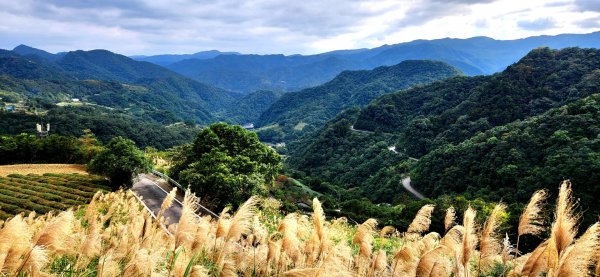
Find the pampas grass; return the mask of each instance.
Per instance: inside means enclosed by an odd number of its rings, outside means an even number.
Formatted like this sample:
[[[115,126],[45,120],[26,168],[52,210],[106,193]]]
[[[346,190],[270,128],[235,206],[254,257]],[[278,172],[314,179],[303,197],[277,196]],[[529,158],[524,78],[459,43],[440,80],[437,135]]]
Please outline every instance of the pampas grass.
[[[157,220],[161,220],[163,216],[165,211],[172,205],[172,203],[176,196],[177,190],[177,188],[173,188],[168,194],[165,198],[162,203],[159,211],[156,216]]]
[[[503,203],[498,203],[494,208],[491,214],[488,218],[485,223],[481,234],[479,256],[478,271],[487,271],[493,264],[499,256],[501,249],[501,245],[497,237],[497,233],[496,232],[500,224],[501,216],[505,213],[506,207]]]
[[[476,232],[476,225],[475,221],[476,211],[470,207],[464,212],[463,223],[464,230],[461,247],[457,253],[457,259],[459,259],[457,263],[459,271],[458,273],[463,272],[462,276],[468,277],[470,273],[469,263],[478,242],[478,238]]]
[[[529,254],[529,256],[525,262],[520,273],[523,276],[539,276],[543,272],[547,271],[547,255],[546,250],[548,245],[548,241],[545,241],[539,245],[533,252]]]
[[[456,213],[454,207],[450,206],[446,211],[444,222],[444,231],[447,232],[450,228],[456,224],[455,219],[456,221]]]
[[[556,276],[580,276],[589,275],[589,271],[594,262],[595,254],[597,254],[600,241],[600,223],[595,223],[587,229],[587,231],[573,244],[566,249],[559,262],[557,271],[556,272]]]
[[[556,207],[554,219],[551,230],[551,234],[547,248],[549,275],[554,275],[558,266],[559,261],[567,248],[573,241],[577,233],[577,227],[580,216],[575,213],[575,206],[576,204],[572,198],[571,182],[567,180],[561,184],[559,191]]]
[[[407,232],[410,233],[420,233],[424,232],[428,230],[431,223],[431,215],[434,209],[434,205],[429,204],[424,206],[417,212],[417,214],[409,226]]]
[[[544,222],[543,205],[546,199],[548,194],[545,190],[537,190],[533,195],[525,208],[522,213],[519,220],[517,241],[515,249],[516,254],[519,255],[518,249],[521,236],[528,234],[533,235],[538,235],[545,230]]]
[[[476,212],[473,208],[466,209],[461,225],[445,220],[443,237],[434,232],[427,232],[432,206],[424,207],[416,216],[410,232],[400,233],[389,225],[377,233],[377,221],[370,219],[355,227],[343,218],[327,221],[318,198],[313,200],[313,213],[309,215],[293,213],[284,216],[276,209],[280,206],[274,199],[268,200],[267,207],[259,209],[259,198],[251,198],[232,215],[226,208],[219,219],[194,215],[198,199],[186,192],[180,221],[170,227],[171,233],[165,232],[163,223],[152,219],[131,192],[122,191],[96,195],[93,202],[84,210],[42,215],[17,215],[0,226],[0,275],[15,276],[163,276],[400,276],[460,276],[491,275],[500,265],[501,275],[512,276],[585,276],[599,271],[593,264],[598,258],[599,223],[594,224],[576,240],[575,228],[577,224],[569,183],[563,183],[560,189],[552,231],[549,238],[532,252],[513,259],[514,250],[507,236],[500,244],[497,225],[505,207],[499,203],[479,231],[475,220]]]

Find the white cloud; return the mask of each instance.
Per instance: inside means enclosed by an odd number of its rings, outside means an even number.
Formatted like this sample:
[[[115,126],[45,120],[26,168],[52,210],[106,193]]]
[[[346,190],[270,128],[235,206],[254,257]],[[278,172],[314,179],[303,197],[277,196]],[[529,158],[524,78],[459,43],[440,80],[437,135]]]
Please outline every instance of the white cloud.
[[[125,54],[188,53],[211,49],[263,54],[267,53],[304,54],[340,49],[375,47],[385,43],[390,44],[419,39],[429,39],[447,37],[465,38],[484,35],[499,39],[512,39],[541,34],[582,33],[598,30],[597,19],[600,13],[597,0],[548,1],[540,0],[448,0],[349,0],[314,0],[292,1],[263,0],[251,1],[223,0],[218,1],[174,0],[93,1],[71,0],[20,0],[0,2],[0,48],[11,48],[22,43],[55,52],[65,50],[102,48]]]

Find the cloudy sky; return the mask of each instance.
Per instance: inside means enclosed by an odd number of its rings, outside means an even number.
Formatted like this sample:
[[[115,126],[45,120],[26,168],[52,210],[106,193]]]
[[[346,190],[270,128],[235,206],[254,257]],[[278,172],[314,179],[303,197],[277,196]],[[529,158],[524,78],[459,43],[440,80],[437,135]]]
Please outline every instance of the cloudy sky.
[[[544,34],[551,35],[563,33],[586,33],[600,30],[600,0],[368,0],[257,0],[249,1],[227,0],[98,0],[0,0],[0,48],[11,49],[19,44],[26,44],[53,52],[80,49],[88,50],[101,48],[128,55],[170,53],[190,53],[213,49],[246,53],[259,53],[309,54],[339,49],[368,48],[418,39],[453,38],[466,38],[474,36],[487,36],[498,39],[512,39]]]

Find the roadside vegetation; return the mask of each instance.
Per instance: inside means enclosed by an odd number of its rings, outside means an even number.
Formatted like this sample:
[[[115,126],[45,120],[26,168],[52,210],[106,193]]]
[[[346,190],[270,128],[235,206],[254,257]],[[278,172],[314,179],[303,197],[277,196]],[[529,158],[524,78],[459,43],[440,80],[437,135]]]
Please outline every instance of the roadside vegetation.
[[[420,209],[407,229],[399,230],[389,226],[379,229],[376,220],[369,219],[360,224],[351,224],[344,218],[326,220],[319,200],[314,199],[312,205],[313,212],[308,215],[293,213],[284,215],[279,212],[279,201],[252,197],[234,213],[225,208],[218,220],[194,215],[198,199],[187,192],[180,222],[166,230],[161,217],[154,221],[131,193],[123,191],[104,194],[98,192],[85,210],[70,210],[38,217],[19,215],[0,225],[0,271],[11,276],[38,276],[44,274],[63,276],[327,276],[536,276],[590,276],[599,273],[598,254],[600,227],[598,221],[582,233],[577,233],[580,215],[577,210],[569,182],[565,180],[560,187],[552,221],[546,214],[545,192],[536,193],[522,214],[515,240],[501,232],[506,205],[498,203],[487,218],[477,219],[478,211],[470,207],[462,214],[448,208],[443,233],[429,232],[431,214],[435,207],[427,204]],[[530,253],[519,253],[517,241],[520,236],[538,236],[544,240]]]

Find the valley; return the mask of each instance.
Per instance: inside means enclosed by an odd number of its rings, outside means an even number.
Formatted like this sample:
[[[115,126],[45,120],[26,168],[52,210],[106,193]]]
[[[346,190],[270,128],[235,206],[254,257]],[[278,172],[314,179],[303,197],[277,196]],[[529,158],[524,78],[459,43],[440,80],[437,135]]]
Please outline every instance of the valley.
[[[581,246],[580,242],[599,234],[597,198],[600,193],[600,32],[576,35],[536,36],[514,40],[484,38],[419,40],[367,49],[343,50],[312,55],[248,55],[233,51],[209,51],[193,54],[123,55],[104,50],[80,50],[52,53],[24,45],[0,53],[0,236],[10,237],[26,229],[22,250],[14,241],[0,241],[0,275],[33,276],[40,272],[61,276],[147,276],[155,274],[162,276],[328,276],[339,271],[341,276],[396,276],[396,269],[410,276],[528,276],[541,252],[564,256],[554,264],[539,265],[541,272],[549,273],[577,260],[565,254],[577,247],[596,249],[597,240]],[[565,223],[570,236],[561,249],[547,247]],[[429,258],[441,261],[438,274],[426,274]],[[179,184],[177,189],[155,176],[168,176]],[[30,264],[29,258],[39,254],[40,266]],[[18,262],[4,265],[9,256]],[[519,256],[513,246],[528,254]],[[46,234],[56,228],[57,235]]]

